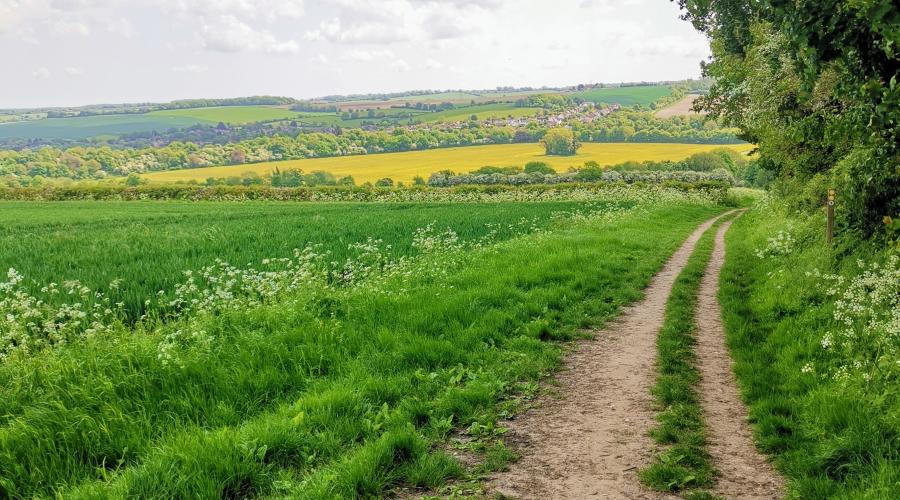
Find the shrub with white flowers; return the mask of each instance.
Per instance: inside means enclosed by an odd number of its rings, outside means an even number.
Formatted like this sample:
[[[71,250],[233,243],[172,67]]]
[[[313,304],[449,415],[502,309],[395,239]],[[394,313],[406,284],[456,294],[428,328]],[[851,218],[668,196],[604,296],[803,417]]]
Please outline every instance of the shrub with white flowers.
[[[809,274],[820,280],[826,295],[834,298],[833,327],[822,338],[820,344],[828,361],[822,371],[837,379],[848,380],[852,377],[859,377],[867,383],[896,383],[900,374],[900,259],[896,254],[890,256],[884,264],[859,262],[860,273],[849,279],[839,275],[821,273],[817,270]]]
[[[761,259],[769,257],[773,257],[790,255],[796,247],[796,241],[794,235],[792,234],[793,228],[789,225],[786,229],[778,231],[774,236],[767,238],[767,243],[765,247],[760,248],[755,251],[755,255]]]
[[[66,343],[80,336],[89,336],[105,332],[115,323],[120,321],[124,316],[121,303],[113,304],[110,298],[99,292],[94,292],[75,280],[64,281],[62,285],[51,283],[42,288],[42,292],[51,295],[63,295],[67,297],[66,302],[55,306],[48,304],[29,293],[24,285],[24,277],[11,267],[7,273],[7,281],[0,283],[0,362],[15,353],[27,354]],[[117,289],[119,282],[115,281],[109,285],[111,289]]]

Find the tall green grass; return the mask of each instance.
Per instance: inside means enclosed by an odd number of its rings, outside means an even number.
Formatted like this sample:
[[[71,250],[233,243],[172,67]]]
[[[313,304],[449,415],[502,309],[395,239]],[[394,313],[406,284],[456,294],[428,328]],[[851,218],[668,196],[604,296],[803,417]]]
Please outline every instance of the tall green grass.
[[[380,495],[401,484],[430,488],[462,473],[458,463],[440,450],[452,428],[468,428],[481,435],[496,432],[497,402],[556,368],[562,350],[556,340],[569,339],[578,328],[604,323],[624,304],[634,301],[663,262],[697,224],[720,209],[708,206],[670,204],[634,212],[609,221],[580,223],[470,251],[447,264],[439,254],[422,260],[422,272],[369,288],[302,292],[278,304],[185,319],[151,332],[125,330],[75,343],[35,357],[14,359],[0,367],[0,496],[188,498],[274,496],[309,498],[370,497]],[[158,347],[176,330],[187,339],[177,352],[178,363],[160,363]]]
[[[790,213],[774,203],[763,203],[735,222],[728,235],[728,257],[722,273],[720,295],[729,344],[735,360],[735,369],[744,397],[748,402],[759,448],[774,456],[776,465],[788,480],[791,498],[896,498],[900,488],[900,381],[897,377],[897,356],[898,332],[882,336],[872,332],[851,339],[838,334],[848,327],[833,317],[842,297],[829,291],[834,285],[817,277],[821,272],[839,276],[847,283],[864,272],[857,261],[879,264],[879,270],[888,268],[890,252],[875,242],[857,242],[849,234],[839,234],[833,250],[824,243],[824,217]],[[879,297],[871,287],[856,299],[861,312],[872,306],[875,314],[889,314],[883,303],[892,299],[897,308],[897,281],[893,282],[893,297]],[[851,350],[840,347],[845,342],[856,347]]]
[[[437,229],[451,228],[464,240],[474,240],[494,231],[500,240],[517,233],[523,218],[541,228],[549,222],[553,213],[586,207],[585,203],[569,202],[517,203],[393,204],[234,202],[170,202],[0,202],[0,269],[14,268],[27,278],[36,297],[52,302],[68,300],[66,296],[52,296],[39,290],[49,283],[75,279],[92,289],[107,292],[114,302],[123,302],[125,311],[133,319],[143,313],[145,299],[184,280],[181,272],[209,265],[218,257],[236,266],[258,265],[262,259],[289,256],[293,249],[319,243],[338,262],[354,255],[348,246],[371,236],[391,245],[390,257],[410,254],[414,230],[434,222]],[[117,279],[123,280],[116,290],[109,289],[108,284]]]

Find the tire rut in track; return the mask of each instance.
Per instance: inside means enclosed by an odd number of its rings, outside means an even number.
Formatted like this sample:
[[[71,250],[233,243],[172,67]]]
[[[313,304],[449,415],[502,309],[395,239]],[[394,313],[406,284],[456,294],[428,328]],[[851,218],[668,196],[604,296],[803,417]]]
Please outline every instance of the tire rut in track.
[[[769,499],[782,497],[784,489],[783,481],[767,460],[755,447],[747,417],[747,411],[741,399],[732,368],[733,364],[726,342],[719,301],[717,297],[720,273],[725,257],[725,246],[724,235],[732,221],[727,221],[720,226],[715,237],[715,246],[699,289],[696,318],[698,332],[695,348],[701,381],[698,389],[706,425],[709,450],[713,464],[719,473],[718,481],[712,491],[729,499]]]
[[[595,340],[580,342],[569,356],[557,378],[560,399],[545,399],[541,407],[530,410],[509,424],[509,439],[523,457],[506,471],[496,474],[488,485],[488,492],[514,498],[564,499],[603,498],[672,498],[668,495],[648,490],[639,483],[638,470],[646,466],[657,447],[648,436],[656,415],[650,389],[656,378],[656,340],[664,318],[664,312],[674,281],[683,268],[702,234],[726,213],[704,222],[686,240],[651,281],[642,300],[624,309],[619,318],[597,334]]]

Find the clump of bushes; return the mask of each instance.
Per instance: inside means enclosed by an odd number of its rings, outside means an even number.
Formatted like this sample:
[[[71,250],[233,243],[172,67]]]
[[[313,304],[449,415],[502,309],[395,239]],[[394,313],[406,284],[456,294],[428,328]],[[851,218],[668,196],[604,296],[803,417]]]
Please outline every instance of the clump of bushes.
[[[545,147],[546,155],[553,155],[568,156],[575,155],[581,144],[576,139],[571,129],[563,127],[549,129],[540,142]]]

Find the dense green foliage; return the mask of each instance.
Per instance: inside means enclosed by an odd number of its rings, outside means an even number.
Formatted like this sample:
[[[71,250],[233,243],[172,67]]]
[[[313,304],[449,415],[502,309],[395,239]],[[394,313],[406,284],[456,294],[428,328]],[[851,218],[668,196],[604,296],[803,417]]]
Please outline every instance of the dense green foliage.
[[[705,183],[718,183],[754,187],[765,187],[772,178],[764,171],[760,170],[756,162],[733,150],[722,148],[710,152],[696,153],[681,161],[650,161],[638,162],[632,161],[603,166],[594,161],[585,162],[581,167],[572,167],[566,172],[558,173],[543,162],[529,162],[524,169],[517,167],[483,167],[465,174],[444,170],[429,176],[428,185],[438,187],[464,185],[515,185],[604,182],[609,183],[660,183],[683,182],[696,184]]]
[[[497,167],[484,167],[468,174],[459,174],[448,170],[436,172],[430,176],[427,182],[430,187],[482,186],[545,186],[590,184],[599,183],[605,185],[643,185],[682,186],[687,189],[725,189],[735,184],[735,179],[727,170],[721,169],[703,172],[678,170],[627,170],[621,171],[604,169],[595,162],[589,161],[582,167],[573,167],[568,172],[555,174],[533,173],[524,173],[517,167],[501,167],[507,171],[513,170],[516,173],[480,173],[478,171],[502,169]]]
[[[694,154],[682,161],[668,161],[656,162],[652,161],[638,162],[627,162],[609,166],[604,170],[621,172],[660,171],[709,172],[724,170],[730,175],[734,184],[742,186],[763,188],[767,186],[772,179],[771,172],[760,168],[758,160],[748,160],[745,156],[726,148],[713,151]]]
[[[544,145],[546,154],[551,155],[569,156],[576,154],[580,144],[576,139],[572,131],[567,128],[560,127],[548,130],[541,139],[541,143]]]
[[[727,236],[728,254],[721,281],[720,297],[728,339],[741,388],[749,405],[759,447],[775,456],[775,464],[787,478],[792,498],[893,498],[900,489],[900,328],[900,270],[896,250],[891,251],[874,242],[862,243],[843,236],[832,250],[824,242],[824,217],[797,214],[784,203],[770,200],[755,207],[735,222]]]
[[[124,202],[0,203],[0,269],[14,268],[28,279],[29,287],[41,300],[64,301],[69,299],[37,292],[48,283],[76,280],[94,290],[102,291],[123,304],[128,316],[135,318],[143,313],[145,300],[160,290],[168,290],[183,280],[182,272],[211,264],[217,257],[235,265],[258,264],[262,259],[289,256],[294,249],[317,243],[337,261],[343,261],[355,253],[348,245],[371,236],[392,245],[389,255],[392,259],[410,253],[414,229],[433,223],[440,228],[451,228],[464,240],[474,240],[492,231],[501,239],[510,237],[523,219],[540,227],[548,223],[553,213],[578,209],[585,203],[570,202],[518,203],[402,204],[310,204],[259,202],[236,203],[230,202]],[[109,289],[109,283],[122,279],[114,291]]]
[[[659,409],[657,417],[659,425],[651,431],[652,437],[665,447],[654,458],[648,467],[640,471],[641,479],[652,488],[662,491],[676,491],[705,487],[712,484],[715,474],[706,446],[705,426],[696,386],[700,380],[694,349],[696,328],[695,316],[699,288],[713,250],[716,225],[708,230],[698,242],[690,259],[674,283],[666,308],[664,322],[657,339],[658,352],[657,365],[659,375],[652,391]]]
[[[826,188],[837,187],[840,201],[848,208],[842,216],[842,225],[869,235],[876,229],[884,216],[900,214],[900,44],[900,7],[892,0],[851,0],[805,1],[767,0],[750,3],[679,0],[689,20],[712,37],[713,60],[706,66],[706,74],[717,79],[709,94],[697,102],[713,116],[742,129],[744,139],[759,145],[762,164],[777,173],[795,206],[804,209],[822,202]]]
[[[570,338],[577,328],[602,323],[624,304],[638,297],[642,288],[689,231],[718,208],[671,203],[608,218],[556,227],[551,233],[527,236],[487,247],[427,254],[405,272],[347,287],[305,287],[274,305],[231,309],[174,322],[155,332],[115,331],[33,357],[11,359],[0,367],[0,492],[8,496],[58,495],[64,497],[237,497],[274,495],[313,498],[377,496],[399,484],[431,487],[460,474],[460,466],[437,446],[454,426],[463,428],[476,441],[492,442],[502,430],[497,428],[499,398],[522,389],[556,365],[561,349],[549,340]]]

